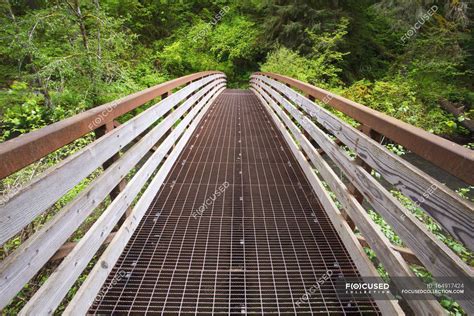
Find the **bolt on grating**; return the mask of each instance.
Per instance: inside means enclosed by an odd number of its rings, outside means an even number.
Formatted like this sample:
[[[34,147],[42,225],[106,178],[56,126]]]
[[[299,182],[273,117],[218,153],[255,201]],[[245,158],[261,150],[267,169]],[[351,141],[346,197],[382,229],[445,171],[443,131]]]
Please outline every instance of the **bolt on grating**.
[[[357,270],[281,134],[255,96],[249,90],[233,90],[227,89],[215,102],[198,127],[179,158],[101,290],[102,295],[95,301],[89,312],[100,314],[175,314],[179,313],[200,314],[301,314],[323,313],[344,314],[380,314],[371,297],[342,296],[335,288],[332,277],[359,277]],[[308,300],[300,300],[329,270],[332,275]]]

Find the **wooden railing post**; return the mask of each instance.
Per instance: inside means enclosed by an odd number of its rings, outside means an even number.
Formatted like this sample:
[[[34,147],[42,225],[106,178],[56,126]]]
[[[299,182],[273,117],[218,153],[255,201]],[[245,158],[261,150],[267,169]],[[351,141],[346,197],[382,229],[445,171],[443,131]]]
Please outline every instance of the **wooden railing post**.
[[[320,155],[324,155],[325,153],[311,136],[306,129],[303,128],[302,133],[308,140],[311,144],[311,145],[315,147]],[[350,217],[347,212],[343,207],[342,209],[340,209],[342,215],[344,219],[352,230],[354,231],[354,230],[356,226],[353,221]],[[314,102],[316,101],[315,97],[308,93],[304,94],[310,101]],[[348,188],[350,193],[354,194],[351,189],[352,184],[350,184]],[[286,85],[291,88],[291,85],[287,84]],[[299,110],[304,110],[300,108],[299,108]],[[360,202],[358,198],[357,200]]]
[[[121,124],[115,121],[111,121],[96,129],[95,132],[96,138],[99,138],[112,131],[116,126]],[[109,194],[111,201],[112,201],[123,191],[126,186],[127,182],[126,177],[119,182],[119,183]],[[120,153],[118,152],[103,163],[102,167],[105,170],[111,166],[115,162],[120,159]],[[131,208],[129,207],[119,222],[117,226],[121,226],[121,225],[131,212]]]
[[[359,128],[362,132],[371,138],[377,141],[378,142],[382,139],[382,135],[377,132],[369,127],[365,125],[362,124]],[[348,187],[350,193],[354,195],[358,202],[362,204],[364,198],[361,192],[358,191],[352,183],[350,183]],[[370,173],[372,169],[364,160],[357,156],[355,159],[355,164],[361,166],[367,171]]]
[[[20,136],[0,144],[0,180],[38,160],[56,150],[93,131],[98,124],[97,123],[103,124],[131,111],[147,102],[156,98],[171,90],[184,85],[192,81],[196,81],[212,75],[222,74],[222,72],[214,71],[204,71],[179,78],[160,84],[91,109],[64,120]]]
[[[173,93],[172,90],[169,90],[161,96],[161,100],[163,100],[170,96]],[[164,139],[169,136],[172,132],[174,128],[173,125],[165,134],[163,137],[163,139]],[[170,111],[171,114],[175,109],[175,107],[173,107]],[[172,147],[174,150],[175,146],[175,145],[173,145]],[[186,84],[187,85],[190,83]]]
[[[455,193],[385,148],[380,143],[379,131],[371,124],[371,120],[384,120],[387,125],[397,126],[414,138],[423,132],[392,119],[379,118],[377,114],[363,122],[359,131],[346,123],[326,109],[320,108],[309,99],[291,88],[296,88],[314,96],[326,104],[328,94],[332,97],[328,100],[343,99],[326,91],[303,84],[299,86],[290,88],[285,84],[294,80],[271,74],[276,80],[258,74],[253,76],[253,90],[262,103],[267,106],[281,126],[283,132],[289,129],[288,143],[294,144],[295,140],[311,159],[312,165],[318,169],[318,174],[329,187],[343,208],[353,219],[368,245],[374,250],[378,258],[390,275],[404,278],[394,278],[393,281],[397,288],[422,288],[423,284],[416,278],[404,258],[416,259],[437,277],[456,276],[468,288],[472,288],[472,270],[450,249],[425,228],[380,182],[371,175],[370,170],[374,169],[389,183],[396,186],[402,182],[403,192],[415,201],[425,197],[423,207],[445,228],[453,232],[461,240],[469,240],[469,226],[467,222],[472,215],[472,207]],[[355,195],[361,193],[368,200],[373,208],[391,227],[409,249],[395,249],[362,206],[362,196],[357,200]],[[418,314],[442,314],[443,310],[440,304],[433,300],[407,300],[411,311]],[[332,165],[322,158],[323,152],[353,184],[352,194],[348,191],[349,186],[336,173]],[[452,155],[457,150],[466,154],[457,155],[457,160],[470,157],[460,147],[452,143]],[[459,303],[467,312],[474,310],[472,304],[460,298]],[[315,147],[303,136],[302,128],[321,146]],[[432,152],[441,151],[434,136],[425,140],[436,147]],[[361,107],[347,102],[343,112],[347,112]],[[357,155],[356,162],[346,153],[345,146]],[[327,199],[328,195],[320,185],[318,197]],[[344,220],[348,234],[353,233]],[[424,188],[431,188],[428,198]],[[397,141],[386,135],[382,134],[392,141]],[[296,155],[303,156],[300,149]],[[300,158],[301,164],[306,161]],[[400,253],[406,254],[403,258]]]

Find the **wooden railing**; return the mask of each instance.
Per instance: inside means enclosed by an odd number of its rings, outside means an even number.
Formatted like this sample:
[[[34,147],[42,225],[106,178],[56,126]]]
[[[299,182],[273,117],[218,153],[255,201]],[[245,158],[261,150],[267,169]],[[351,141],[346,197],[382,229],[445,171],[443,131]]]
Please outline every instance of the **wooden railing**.
[[[416,257],[416,262],[425,266],[436,277],[454,277],[462,280],[468,293],[473,291],[473,270],[432,233],[371,174],[372,169],[378,172],[382,178],[437,220],[444,229],[472,251],[474,247],[473,232],[472,228],[474,211],[473,205],[442,184],[386,149],[371,137],[374,130],[471,183],[473,166],[472,152],[462,147],[326,91],[287,77],[270,73],[255,73],[251,78],[251,88],[273,117],[299,161],[305,173],[362,274],[366,276],[378,275],[369,264],[359,242],[372,248],[388,273],[397,287],[401,289],[416,289],[423,288],[421,281],[415,277],[405,259]],[[409,249],[393,246],[369,216],[362,203],[363,199],[390,225]],[[434,300],[406,300],[416,315],[430,314],[435,315],[444,314],[442,307]],[[362,131],[351,126],[323,107],[320,103],[332,106],[363,124]],[[459,302],[468,314],[474,313],[474,302],[466,300]],[[341,178],[322,155],[327,156],[345,176]],[[325,187],[326,183],[342,207],[338,209]],[[360,230],[362,237],[357,238],[353,231],[354,226]],[[301,90],[309,96],[304,96],[293,89]],[[357,157],[352,159],[348,151]]]
[[[97,107],[56,123],[47,126],[36,131],[25,134],[1,144],[0,147],[0,180],[11,174],[38,160],[57,149],[60,148],[86,134],[92,131],[113,123],[115,119],[152,100],[158,97],[166,97],[175,89],[191,82],[213,74],[220,73],[213,71],[205,71],[178,78],[119,99]]]
[[[468,184],[474,185],[474,152],[450,141],[432,134],[382,113],[325,90],[286,76],[271,73],[259,72],[254,75],[262,75],[277,80],[302,92],[311,100],[317,99],[349,116],[362,124],[365,128],[376,132],[401,145],[444,170],[453,175],[461,179]]]
[[[46,211],[68,192],[94,172],[99,174],[79,194],[4,260],[0,264],[0,309],[5,306],[51,259],[64,258],[58,267],[22,310],[23,315],[53,313],[102,245],[110,243],[66,309],[66,314],[85,313],[91,304],[193,131],[212,102],[225,87],[225,76],[218,72],[203,72],[173,80],[101,106],[7,142],[0,144],[0,178],[6,177],[79,138],[95,130],[99,138],[82,149],[46,171],[21,189],[0,206],[0,245],[5,244]],[[472,291],[473,270],[431,233],[370,173],[374,169],[387,182],[438,221],[444,230],[473,251],[474,245],[472,227],[474,210],[472,205],[447,187],[381,146],[374,138],[384,135],[472,185],[474,170],[472,151],[333,94],[288,77],[267,73],[255,73],[250,80],[252,89],[276,121],[357,266],[363,276],[379,276],[365,254],[362,245],[372,248],[390,276],[398,276],[392,280],[400,288],[420,288],[421,284],[409,267],[409,263],[422,264],[436,277],[457,277],[465,281],[466,291]],[[392,227],[408,248],[393,246],[368,215],[363,205],[363,199]],[[112,201],[78,242],[67,242],[82,223],[108,198]],[[436,300],[406,300],[416,314],[441,314],[443,310]],[[162,100],[120,126],[116,121],[118,117],[158,97]],[[320,105],[316,100],[338,109],[362,124],[360,129],[353,128]],[[396,302],[387,300],[378,303],[386,313],[397,313],[401,310]],[[473,301],[459,301],[467,313],[474,312]],[[324,157],[325,154],[345,175],[342,179]],[[343,209],[338,208],[326,189],[326,184],[333,193]],[[354,227],[359,229],[362,236],[355,236]],[[348,149],[356,158],[348,155]]]
[[[94,172],[99,172],[98,176],[69,203],[65,206],[50,220],[0,263],[0,309],[6,306],[32,277],[61,249],[65,257],[57,268],[22,310],[22,314],[40,315],[53,313],[104,242],[111,242],[67,308],[66,314],[85,313],[90,305],[163,182],[167,174],[194,130],[215,98],[222,92],[226,84],[225,74],[218,72],[202,72],[170,81],[88,111],[0,145],[0,176],[5,177],[97,128],[102,136],[82,149],[46,171],[20,190],[0,207],[0,246],[7,242],[29,224],[46,211],[65,194]],[[109,195],[112,201],[80,240],[66,248],[62,247],[77,229]],[[121,125],[114,123],[114,119],[161,95],[162,100]],[[125,183],[126,175],[131,175],[130,181]],[[121,227],[112,232],[119,222]],[[135,173],[131,173],[133,167],[137,169]]]

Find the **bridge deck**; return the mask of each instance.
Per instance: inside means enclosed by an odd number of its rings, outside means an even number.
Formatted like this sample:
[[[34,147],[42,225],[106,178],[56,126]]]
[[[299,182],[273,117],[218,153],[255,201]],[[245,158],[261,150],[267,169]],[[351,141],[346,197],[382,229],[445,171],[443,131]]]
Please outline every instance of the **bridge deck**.
[[[190,140],[104,285],[100,295],[91,309],[90,313],[142,313],[147,312],[171,314],[181,313],[224,314],[294,314],[323,312],[338,313],[379,313],[371,297],[362,298],[344,297],[336,291],[331,280],[324,281],[320,291],[313,291],[307,302],[302,296],[323,279],[328,272],[334,278],[342,274],[346,277],[358,276],[358,272],[281,134],[254,95],[250,91],[227,89],[215,102]]]

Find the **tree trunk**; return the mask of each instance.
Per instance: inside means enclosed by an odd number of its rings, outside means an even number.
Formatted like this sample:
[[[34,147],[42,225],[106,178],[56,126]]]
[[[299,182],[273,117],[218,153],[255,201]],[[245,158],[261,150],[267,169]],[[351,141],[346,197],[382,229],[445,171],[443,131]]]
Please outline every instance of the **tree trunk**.
[[[100,21],[99,23],[97,33],[97,37],[98,45],[97,49],[98,59],[101,60],[101,34]],[[97,13],[100,13],[100,7],[99,0],[94,0],[94,3],[96,7]]]
[[[74,0],[75,7],[77,18],[78,16],[78,21],[80,29],[84,47],[85,47],[86,51],[89,51],[88,39],[86,29],[84,22],[84,18],[81,11],[80,6],[79,0]]]

